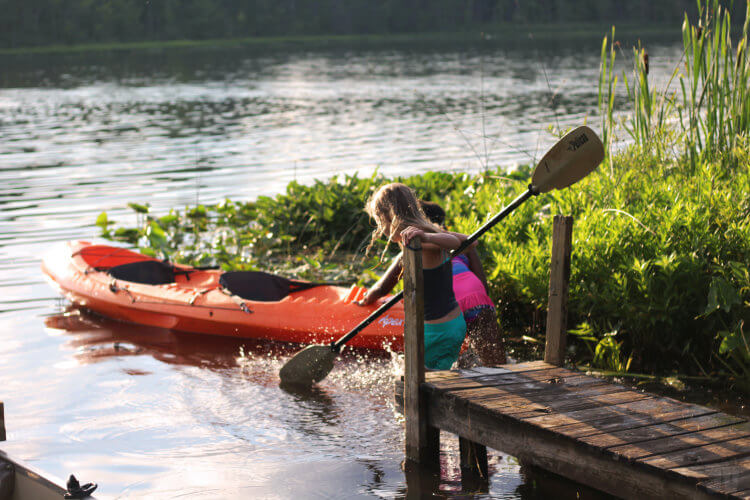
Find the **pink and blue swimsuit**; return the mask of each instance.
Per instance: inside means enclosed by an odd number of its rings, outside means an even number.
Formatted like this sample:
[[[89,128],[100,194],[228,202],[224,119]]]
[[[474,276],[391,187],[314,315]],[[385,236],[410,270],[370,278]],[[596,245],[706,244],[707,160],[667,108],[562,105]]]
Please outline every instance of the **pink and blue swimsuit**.
[[[470,269],[468,259],[465,255],[461,254],[452,259],[453,288],[456,299],[460,307],[463,312],[466,323],[471,323],[479,315],[482,310],[487,309],[494,310],[494,304],[488,295],[482,282]]]

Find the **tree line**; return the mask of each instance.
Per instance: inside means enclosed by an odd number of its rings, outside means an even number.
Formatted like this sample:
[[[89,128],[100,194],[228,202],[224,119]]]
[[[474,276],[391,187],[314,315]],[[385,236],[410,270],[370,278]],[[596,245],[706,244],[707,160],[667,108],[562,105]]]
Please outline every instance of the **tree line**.
[[[507,23],[612,23],[633,22],[674,24],[687,11],[690,15],[696,11],[696,2],[691,0],[363,0],[0,0],[0,47],[7,48],[65,44],[126,42],[189,39],[196,40],[255,37],[312,35],[375,34],[461,31]]]

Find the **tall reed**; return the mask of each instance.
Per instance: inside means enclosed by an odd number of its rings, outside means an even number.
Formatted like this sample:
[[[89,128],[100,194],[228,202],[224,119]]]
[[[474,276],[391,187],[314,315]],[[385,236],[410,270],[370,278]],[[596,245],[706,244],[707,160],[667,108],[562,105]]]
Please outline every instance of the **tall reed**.
[[[608,38],[605,36],[602,43],[600,61],[600,73],[598,89],[598,105],[601,117],[601,122],[602,140],[609,155],[608,160],[610,167],[610,174],[612,165],[611,150],[611,146],[616,125],[614,117],[615,94],[618,78],[614,73],[614,66],[616,57],[615,46],[615,28],[613,25],[611,33],[611,39],[608,46]]]
[[[732,23],[729,11],[716,0],[706,4],[698,0],[699,14],[696,24],[691,23],[686,13],[682,26],[683,56],[663,89],[650,88],[648,52],[640,43],[633,49],[632,81],[623,73],[623,80],[632,109],[621,123],[635,144],[662,160],[668,151],[686,158],[692,171],[702,162],[724,158],[736,165],[736,148],[746,144],[750,130],[750,75],[747,49],[748,29],[750,22],[750,2],[747,7],[744,24],[737,43],[732,42]],[[618,80],[613,71],[615,55],[614,28],[610,48],[606,50],[607,36],[602,43],[599,90],[599,106],[602,117],[602,132],[607,146],[611,146],[617,124],[614,119],[614,98]],[[679,85],[679,91],[670,88],[676,78]]]
[[[680,79],[686,120],[681,120],[685,137],[686,152],[694,169],[700,159],[713,159],[733,151],[740,141],[746,140],[750,126],[750,100],[747,50],[748,22],[750,18],[750,3],[740,38],[735,48],[732,43],[731,34],[732,27],[730,14],[714,0],[710,9],[702,6],[697,26],[691,25],[686,15],[682,28],[683,42],[685,49],[685,77]]]

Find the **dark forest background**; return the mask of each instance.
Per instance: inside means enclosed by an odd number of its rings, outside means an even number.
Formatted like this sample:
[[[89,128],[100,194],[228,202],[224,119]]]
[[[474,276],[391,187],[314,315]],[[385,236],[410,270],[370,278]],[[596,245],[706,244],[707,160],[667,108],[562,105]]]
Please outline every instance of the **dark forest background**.
[[[693,16],[697,9],[695,0],[0,0],[0,48],[10,48],[62,44],[175,40],[182,39],[202,40],[209,39],[305,35],[385,34],[467,31],[491,25],[560,23],[569,24],[596,23],[668,23],[672,26],[682,18],[684,11]],[[740,16],[747,0],[736,0],[734,8]]]

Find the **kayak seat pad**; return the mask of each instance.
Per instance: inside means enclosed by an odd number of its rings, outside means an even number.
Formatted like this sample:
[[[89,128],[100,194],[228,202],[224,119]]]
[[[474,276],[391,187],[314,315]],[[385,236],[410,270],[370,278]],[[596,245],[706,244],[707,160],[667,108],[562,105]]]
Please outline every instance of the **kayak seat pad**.
[[[173,266],[169,263],[156,260],[146,260],[143,261],[124,264],[110,268],[107,273],[115,279],[144,284],[155,285],[167,284],[175,282],[175,271]]]
[[[234,295],[241,297],[242,299],[261,302],[275,302],[281,300],[292,292],[298,291],[321,285],[321,283],[294,280],[259,271],[231,271],[222,274],[219,281],[220,285]]]

